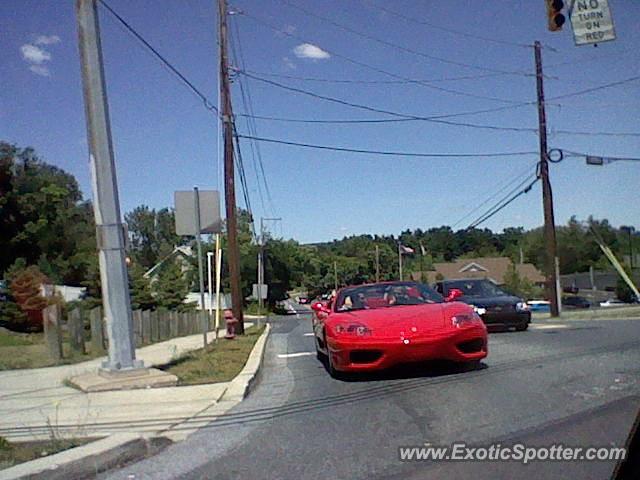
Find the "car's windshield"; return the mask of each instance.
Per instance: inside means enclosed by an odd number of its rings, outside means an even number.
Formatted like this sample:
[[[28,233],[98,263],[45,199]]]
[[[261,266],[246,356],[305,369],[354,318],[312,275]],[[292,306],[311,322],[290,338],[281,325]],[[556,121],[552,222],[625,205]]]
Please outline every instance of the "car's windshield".
[[[473,297],[487,297],[506,296],[509,294],[495,285],[495,284],[488,280],[470,280],[468,281],[454,281],[446,283],[446,290],[450,292],[454,288],[463,291],[464,296]]]
[[[335,308],[336,311],[346,311],[392,307],[397,306],[419,305],[426,304],[439,303],[443,301],[443,297],[435,291],[424,285],[416,283],[397,283],[395,284],[381,284],[369,285],[347,288],[341,291],[336,299]]]

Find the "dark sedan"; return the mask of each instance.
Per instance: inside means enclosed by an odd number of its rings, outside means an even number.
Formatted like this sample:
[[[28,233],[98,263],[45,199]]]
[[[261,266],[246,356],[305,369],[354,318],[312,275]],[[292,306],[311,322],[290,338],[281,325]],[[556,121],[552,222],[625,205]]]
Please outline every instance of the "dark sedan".
[[[591,303],[585,298],[580,296],[567,296],[562,299],[562,304],[563,308],[570,309],[586,309],[591,307]]]
[[[518,331],[525,331],[531,321],[531,313],[528,306],[524,300],[503,290],[488,279],[462,279],[460,280],[445,280],[436,283],[435,289],[444,296],[449,296],[453,289],[461,290],[462,294],[457,300],[473,305],[485,324],[489,327],[501,327],[506,328],[513,327]]]

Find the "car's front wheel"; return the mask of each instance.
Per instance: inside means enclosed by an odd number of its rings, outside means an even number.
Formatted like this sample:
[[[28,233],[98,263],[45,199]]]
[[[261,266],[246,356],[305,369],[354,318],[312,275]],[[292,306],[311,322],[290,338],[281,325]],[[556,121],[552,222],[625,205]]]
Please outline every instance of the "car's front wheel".
[[[515,327],[516,329],[516,331],[525,331],[527,330],[529,326],[529,322],[523,322],[523,323]]]

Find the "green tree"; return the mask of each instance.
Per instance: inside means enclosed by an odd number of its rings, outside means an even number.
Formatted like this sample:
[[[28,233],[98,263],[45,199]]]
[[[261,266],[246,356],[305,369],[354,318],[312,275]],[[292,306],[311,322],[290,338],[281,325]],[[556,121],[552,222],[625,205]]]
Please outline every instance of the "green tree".
[[[134,261],[146,269],[151,268],[163,258],[170,254],[177,245],[181,244],[181,237],[175,234],[175,223],[174,212],[168,208],[164,208],[157,211],[145,205],[141,205],[125,215],[125,221],[129,231],[131,255]]]
[[[129,277],[129,286],[130,290],[131,306],[133,310],[155,310],[157,306],[157,300],[153,294],[150,280],[144,276],[145,271],[141,266],[134,264],[128,269]]]
[[[192,305],[186,304],[184,302],[190,290],[188,282],[183,273],[179,265],[172,263],[166,266],[160,273],[154,285],[153,286],[158,307],[169,310],[186,311],[192,309]]]

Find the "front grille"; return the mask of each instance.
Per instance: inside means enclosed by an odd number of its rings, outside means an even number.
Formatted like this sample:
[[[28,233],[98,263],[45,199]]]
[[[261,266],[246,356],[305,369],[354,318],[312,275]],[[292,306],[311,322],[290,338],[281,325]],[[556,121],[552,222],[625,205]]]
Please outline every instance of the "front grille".
[[[484,340],[479,338],[459,343],[457,347],[460,351],[466,354],[475,353],[482,351],[484,346]]]
[[[357,364],[361,364],[372,363],[378,360],[382,356],[382,352],[375,350],[356,350],[350,352],[350,359],[351,363]]]
[[[507,305],[499,305],[491,306],[486,308],[487,312],[493,312],[497,313],[506,312],[511,312],[515,311],[515,306],[510,304],[505,304]]]

